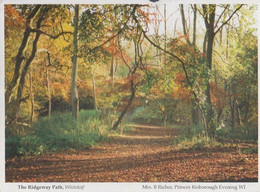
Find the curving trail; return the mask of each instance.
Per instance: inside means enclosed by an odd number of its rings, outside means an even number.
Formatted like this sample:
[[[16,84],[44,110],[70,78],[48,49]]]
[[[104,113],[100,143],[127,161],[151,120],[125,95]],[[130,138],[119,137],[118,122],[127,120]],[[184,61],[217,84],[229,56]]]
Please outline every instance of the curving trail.
[[[172,143],[178,132],[177,129],[161,127],[149,125],[135,125],[135,130],[126,135],[118,136],[111,136],[110,140],[90,149],[78,151],[68,151],[49,155],[33,156],[8,160],[6,163],[6,182],[171,182],[198,181],[203,182],[208,181],[213,182],[224,181],[257,182],[258,168],[258,159],[257,154],[242,154],[238,153],[237,149],[231,147],[227,148],[220,148],[206,149],[202,151],[197,150],[179,150],[175,149]]]

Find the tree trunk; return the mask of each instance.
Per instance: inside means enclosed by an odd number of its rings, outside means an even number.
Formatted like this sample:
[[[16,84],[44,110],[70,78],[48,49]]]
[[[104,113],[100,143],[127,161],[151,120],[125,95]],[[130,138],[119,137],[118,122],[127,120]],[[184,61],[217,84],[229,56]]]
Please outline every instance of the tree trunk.
[[[246,103],[245,108],[244,119],[244,123],[247,123],[248,122],[248,118],[249,106],[250,102],[249,104],[249,100],[247,100]]]
[[[21,102],[26,101],[26,100],[29,96],[23,98],[23,93],[25,82],[26,76],[28,72],[30,66],[36,55],[37,50],[37,46],[41,33],[42,32],[36,32],[36,34],[32,44],[31,52],[27,60],[25,57],[25,53],[27,49],[28,45],[29,38],[31,31],[32,19],[38,14],[41,7],[42,6],[36,6],[34,10],[31,12],[34,13],[28,16],[26,29],[25,31],[23,40],[16,58],[16,64],[15,68],[14,77],[6,91],[7,100],[6,101],[6,125],[12,124],[17,116],[17,115],[19,111]],[[48,13],[49,9],[50,8],[45,8],[41,13],[36,23],[36,31],[40,29],[42,25],[41,26],[42,23],[45,18],[44,16]],[[16,98],[14,101],[10,101],[10,98],[13,91],[13,89],[17,84],[19,78],[19,82],[17,90]],[[24,63],[25,60],[25,64],[22,70],[20,69],[22,64]]]
[[[242,125],[241,114],[240,109],[238,103],[237,99],[236,101],[235,99],[235,109],[236,115],[237,125],[240,126]]]
[[[17,99],[19,103],[21,102],[19,100],[22,98],[24,86],[25,85],[25,81],[26,75],[28,71],[30,65],[35,57],[37,50],[37,44],[40,37],[40,33],[36,33],[36,36],[33,43],[33,48],[31,54],[24,67],[22,71],[18,87],[17,94]]]
[[[97,102],[96,95],[96,91],[95,78],[93,73],[92,75],[92,82],[93,94],[94,104],[94,108],[97,112],[98,111]]]
[[[33,80],[32,73],[32,69],[30,69],[30,74],[29,72],[30,76],[29,75],[30,83],[30,95],[31,109],[30,120],[30,124],[32,124],[34,116],[34,100],[33,85]]]
[[[231,98],[230,102],[230,106],[231,116],[231,128],[234,129],[236,128],[235,113],[234,100],[233,102]]]
[[[235,129],[236,125],[235,116],[235,100],[233,94],[234,94],[233,91],[233,85],[232,80],[231,80],[229,88],[229,102],[230,110],[230,114],[231,128],[234,129]]]
[[[46,66],[46,82],[48,97],[48,115],[49,119],[51,117],[52,105],[52,98],[50,86],[49,71],[48,67],[52,65],[51,64],[50,54],[48,50],[46,51],[47,55],[48,62]]]
[[[158,17],[159,13],[159,9],[158,5],[155,5],[156,9],[157,12],[156,13],[154,22],[155,21],[154,29],[155,33],[155,41],[158,43],[156,44],[160,44],[159,36],[160,22]],[[157,64],[160,69],[161,67],[161,60],[160,51],[157,47],[156,49],[156,64]]]
[[[184,11],[184,7],[183,4],[180,4],[180,11],[182,20],[183,32],[186,37],[187,35],[186,40],[186,41],[190,46],[191,44],[191,43],[189,39],[189,35],[187,31],[187,27],[185,17]]]
[[[113,125],[112,129],[114,130],[118,129],[117,128],[121,123],[124,117],[127,112],[128,109],[131,105],[134,99],[136,91],[137,87],[136,89],[137,83],[135,86],[134,81],[134,76],[133,76],[135,73],[137,69],[140,62],[139,61],[138,46],[136,42],[134,42],[135,48],[135,65],[133,69],[128,68],[131,76],[130,84],[131,90],[131,95],[129,99],[127,104],[121,113],[118,119],[114,125]],[[140,43],[139,41],[138,43]]]
[[[197,6],[198,5],[194,4],[194,13],[193,28],[193,39],[192,43],[195,48],[196,46],[196,29],[197,15]]]
[[[207,44],[206,57],[207,67],[210,72],[212,69],[212,63],[213,45],[215,33],[214,34],[215,15],[215,11],[216,5],[212,4],[210,4],[208,8],[207,5],[203,5],[203,12],[209,15],[209,18],[206,17],[204,18],[207,31]],[[214,120],[215,116],[214,111],[212,104],[211,97],[210,83],[210,79],[211,78],[207,77],[206,90],[206,94],[207,112],[206,119],[207,123],[208,131],[210,137],[213,138],[215,137],[215,133],[216,127],[214,124]],[[206,12],[210,11],[210,13],[209,14]]]
[[[42,6],[43,5],[37,5],[32,11],[31,13],[26,20],[26,28],[24,33],[22,42],[19,48],[18,52],[16,56],[16,60],[14,72],[12,79],[6,90],[5,95],[5,103],[6,105],[11,102],[11,98],[13,91],[13,89],[16,87],[19,77],[20,79],[21,67],[25,60],[25,53],[27,50],[31,32],[31,26],[33,21],[35,17],[39,12]]]
[[[71,87],[71,97],[72,111],[72,115],[76,118],[78,117],[79,107],[79,103],[77,87],[77,81],[78,65],[77,61],[78,47],[78,29],[79,11],[79,5],[75,5],[74,25],[73,40],[73,51],[72,64],[72,68]]]
[[[174,24],[174,29],[173,38],[175,38],[176,37],[177,25],[178,20],[176,20]]]
[[[198,125],[199,127],[199,114],[200,112],[198,107],[194,99],[193,99],[191,104],[192,106],[192,111],[191,109],[192,117],[192,124],[194,125]],[[194,13],[193,24],[193,37],[192,44],[195,49],[196,49],[196,30],[197,14],[197,6],[198,5],[194,4],[194,10],[193,8]]]
[[[32,62],[35,57],[37,50],[37,44],[40,37],[40,33],[37,32],[35,38],[33,42],[32,51],[31,49],[31,54],[27,60],[21,72],[20,78],[18,86],[16,100],[13,101],[9,103],[7,103],[6,108],[6,124],[12,124],[17,116],[18,113],[20,109],[20,105],[22,101],[24,101],[29,97],[23,98],[23,93],[25,82],[26,76],[30,66]],[[40,26],[42,21],[42,18],[40,18],[37,23],[37,30]],[[20,72],[19,73],[20,75]]]
[[[220,31],[219,40],[219,44],[222,45],[223,35],[223,28],[221,28]]]
[[[165,31],[164,38],[164,48],[166,51],[167,43],[167,19],[166,8],[166,4],[164,4],[164,33]],[[166,68],[167,56],[165,52],[164,53],[164,58],[163,71],[164,76],[166,73]]]
[[[114,76],[115,68],[114,57],[112,54],[111,64],[110,71],[110,75],[112,79],[112,83],[114,83]]]
[[[167,125],[167,112],[165,110],[163,113],[163,119],[164,127],[168,126]]]
[[[113,125],[112,129],[114,130],[118,129],[117,128],[121,123],[128,109],[131,105],[133,101],[135,96],[136,88],[134,87],[134,83],[132,79],[131,82],[131,95],[129,99],[127,104],[121,113],[118,119],[114,125]]]
[[[200,112],[196,103],[194,99],[193,99],[191,103],[191,107],[192,107],[191,111],[192,123],[194,125],[198,125],[199,127],[199,120],[200,122],[199,117],[200,119],[199,114]]]
[[[208,37],[208,33],[207,30],[204,36],[203,47],[203,54],[206,55],[207,49],[207,41]]]
[[[49,72],[48,67],[47,65],[46,72],[46,82],[47,86],[48,100],[48,117],[50,118],[51,117],[51,113],[52,107],[51,100],[52,100],[50,87],[49,78]]]
[[[229,30],[229,26],[227,26],[227,27],[226,31],[227,29],[226,35],[227,33],[226,42],[226,59],[229,59],[229,53],[228,55],[229,47],[229,35],[230,31]]]

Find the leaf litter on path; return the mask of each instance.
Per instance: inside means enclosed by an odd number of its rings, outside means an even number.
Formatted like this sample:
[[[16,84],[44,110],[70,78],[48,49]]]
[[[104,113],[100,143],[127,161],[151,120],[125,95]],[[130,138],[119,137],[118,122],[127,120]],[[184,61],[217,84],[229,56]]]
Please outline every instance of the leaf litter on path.
[[[135,130],[125,135],[112,136],[108,141],[90,149],[80,150],[66,151],[54,154],[49,154],[11,159],[6,161],[6,182],[185,182],[234,182],[251,182],[249,181],[257,182],[258,176],[258,158],[257,154],[240,154],[234,147],[230,147],[199,150],[175,149],[172,142],[179,132],[175,129],[148,125],[136,125]]]

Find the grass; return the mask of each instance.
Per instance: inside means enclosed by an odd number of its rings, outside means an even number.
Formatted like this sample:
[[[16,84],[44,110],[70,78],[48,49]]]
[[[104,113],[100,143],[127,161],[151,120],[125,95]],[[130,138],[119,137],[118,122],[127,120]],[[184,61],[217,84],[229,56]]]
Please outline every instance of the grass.
[[[101,112],[93,110],[80,110],[77,122],[70,113],[58,113],[52,114],[51,118],[45,117],[41,117],[38,121],[34,123],[26,135],[22,136],[16,135],[6,138],[6,158],[9,158],[17,156],[38,155],[39,154],[48,153],[70,149],[81,149],[88,148],[95,145],[99,142],[106,140],[109,132],[111,131],[111,127],[106,121],[106,119],[101,119]],[[127,128],[122,125],[118,131],[123,132]]]
[[[256,144],[258,143],[257,136],[258,138],[257,129],[250,128],[246,127],[241,127],[237,129],[233,130],[226,128],[224,128],[217,130],[215,139],[206,138],[204,132],[202,128],[197,126],[194,126],[189,128],[183,126],[180,130],[180,135],[176,138],[174,139],[173,143],[177,148],[182,149],[198,150],[202,150],[206,148],[223,147],[230,147],[239,148],[239,144],[243,144],[247,147],[246,148],[241,149],[241,153],[256,153],[258,152],[258,148],[254,146],[250,146],[246,144],[249,142],[250,143]]]
[[[258,141],[258,128],[256,127],[252,127],[249,125],[243,125],[245,126],[241,126],[234,129],[228,128],[227,127],[217,130],[217,139],[222,141],[225,142],[231,142],[229,141],[236,142],[246,142],[257,143]]]
[[[258,147],[257,146],[255,147],[251,147],[243,149],[240,151],[244,154],[257,154],[258,152]]]
[[[220,146],[222,146],[222,144],[212,139],[204,137],[205,136],[194,136],[192,137],[179,137],[173,141],[173,146],[174,144],[177,148],[182,149],[199,150],[201,150],[205,148],[210,148]]]
[[[43,117],[33,124],[29,131],[27,129],[27,134],[22,136],[20,135],[14,135],[10,137],[6,138],[6,158],[10,158],[20,156],[36,155],[71,149],[84,149],[89,148],[96,145],[100,142],[108,140],[108,135],[112,132],[115,134],[123,134],[132,130],[132,127],[127,125],[123,122],[116,131],[111,131],[111,118],[109,114],[107,117],[102,117],[101,112],[93,110],[81,110],[77,120],[69,113],[55,113],[50,117]]]

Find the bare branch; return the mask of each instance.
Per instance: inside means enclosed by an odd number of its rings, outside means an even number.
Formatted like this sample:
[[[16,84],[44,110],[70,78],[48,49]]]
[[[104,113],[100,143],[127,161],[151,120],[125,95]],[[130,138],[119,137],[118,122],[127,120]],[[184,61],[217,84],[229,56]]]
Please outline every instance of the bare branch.
[[[122,28],[114,35],[101,44],[91,49],[91,51],[95,50],[101,47],[112,40],[113,39],[123,32],[124,29],[126,28],[127,24],[132,16],[133,16],[136,10],[138,5],[135,5],[132,12],[125,23],[124,24]]]
[[[201,106],[199,98],[196,92],[193,87],[189,77],[188,74],[184,61],[174,54],[168,51],[156,44],[151,40],[150,39],[146,34],[146,33],[142,28],[137,18],[134,15],[134,19],[141,29],[143,33],[145,39],[146,39],[155,47],[161,50],[175,58],[175,59],[181,63],[183,71],[184,71],[188,86],[191,88],[191,91],[197,104],[197,105],[201,112],[204,126],[205,130],[207,127],[206,121],[205,117],[204,112]]]
[[[130,72],[132,72],[132,71],[129,65],[125,59],[122,51],[121,45],[119,39],[118,41],[118,45],[120,52],[121,57],[125,65],[126,65]]]
[[[31,27],[30,32],[34,32],[45,35],[53,39],[56,39],[62,35],[69,34],[70,34],[70,35],[74,33],[70,32],[62,32],[56,35],[52,35],[45,32],[39,29],[32,29]]]
[[[215,36],[218,32],[219,32],[222,27],[228,23],[236,12],[242,8],[243,4],[241,4],[230,16],[227,20],[223,23],[222,24],[214,33]]]
[[[219,56],[223,63],[227,64],[231,64],[229,63],[227,63],[218,52],[214,50],[215,53]]]
[[[217,21],[216,22],[214,29],[215,28],[216,28],[221,18],[225,12],[230,6],[231,5],[226,5],[225,9],[223,11],[220,15]]]
[[[66,39],[65,34],[63,34],[63,35],[63,39],[67,42],[69,42],[70,38],[70,36],[68,36],[68,39]],[[59,22],[62,33],[64,33],[64,32],[61,21],[60,24]]]

